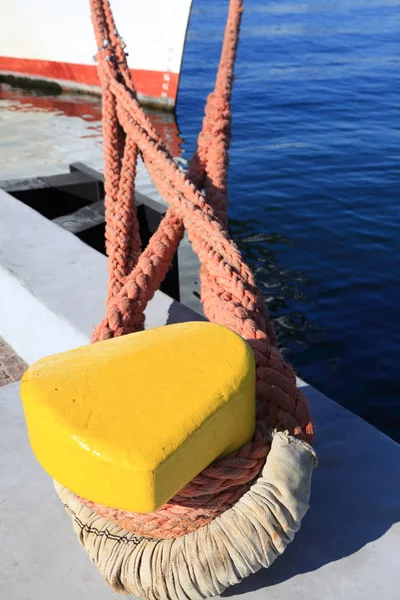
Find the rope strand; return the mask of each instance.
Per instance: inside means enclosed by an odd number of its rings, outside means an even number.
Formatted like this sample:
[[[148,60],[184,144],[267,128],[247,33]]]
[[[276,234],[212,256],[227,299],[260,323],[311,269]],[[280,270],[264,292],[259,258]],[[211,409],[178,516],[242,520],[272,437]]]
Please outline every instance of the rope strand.
[[[197,148],[186,175],[176,164],[138,103],[120,38],[117,33],[108,0],[90,0],[93,24],[98,48],[98,69],[103,88],[103,110],[106,206],[106,241],[109,260],[109,291],[105,317],[92,336],[93,342],[141,330],[144,326],[144,310],[165,276],[185,230],[201,263],[201,299],[208,319],[231,328],[248,341],[255,355],[257,380],[256,387],[257,416],[254,439],[238,451],[208,467],[159,510],[149,514],[129,513],[81,499],[84,504],[102,516],[139,535],[156,538],[177,537],[205,525],[235,503],[248,489],[261,470],[270,447],[270,433],[272,429],[287,430],[297,437],[312,441],[313,427],[305,396],[297,389],[295,374],[275,347],[275,333],[253,276],[227,232],[227,172],[231,117],[230,103],[243,0],[230,0],[226,29],[214,91],[207,99],[202,130],[198,138]],[[158,191],[170,206],[145,250],[141,253],[139,232],[134,201],[134,181],[139,151]]]

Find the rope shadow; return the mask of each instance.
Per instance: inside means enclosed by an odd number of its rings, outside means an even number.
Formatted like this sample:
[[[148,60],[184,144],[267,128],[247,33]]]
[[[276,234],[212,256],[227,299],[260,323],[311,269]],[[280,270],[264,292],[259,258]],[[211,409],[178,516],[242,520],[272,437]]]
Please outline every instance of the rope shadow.
[[[222,597],[227,598],[264,589],[287,582],[294,577],[314,571],[358,552],[368,544],[382,537],[392,526],[400,521],[400,477],[399,448],[397,444],[356,416],[308,386],[303,389],[310,402],[317,430],[315,446],[319,460],[319,464],[313,475],[311,506],[295,539],[270,568],[262,570],[222,593]],[[302,586],[297,579],[295,586]]]

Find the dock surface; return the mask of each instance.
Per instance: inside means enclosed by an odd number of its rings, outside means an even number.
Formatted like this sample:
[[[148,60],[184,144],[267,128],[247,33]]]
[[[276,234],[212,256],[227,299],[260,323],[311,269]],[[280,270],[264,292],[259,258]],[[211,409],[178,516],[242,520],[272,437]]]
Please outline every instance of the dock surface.
[[[315,446],[320,464],[314,472],[311,505],[300,531],[282,556],[267,570],[263,570],[224,592],[221,597],[249,600],[357,600],[398,600],[400,531],[400,446],[356,416],[304,383],[299,381],[309,399],[316,426]],[[0,333],[28,363],[47,353],[61,351],[87,342],[94,327],[103,314],[107,278],[105,257],[85,245],[79,240],[0,190]],[[1,600],[92,600],[110,600],[120,597],[105,584],[73,533],[71,522],[55,492],[51,480],[36,462],[29,447],[19,393],[19,383],[13,383],[0,388],[0,503],[2,509],[0,523],[0,558],[2,566]],[[147,327],[188,320],[199,320],[201,316],[158,292],[148,307]]]

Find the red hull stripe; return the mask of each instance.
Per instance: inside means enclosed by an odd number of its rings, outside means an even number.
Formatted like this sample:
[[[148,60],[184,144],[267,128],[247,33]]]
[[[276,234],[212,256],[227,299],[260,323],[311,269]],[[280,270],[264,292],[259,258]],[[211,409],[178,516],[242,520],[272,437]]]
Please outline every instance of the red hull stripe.
[[[14,73],[38,78],[42,77],[61,82],[64,81],[70,83],[83,84],[91,86],[100,86],[96,65],[88,65],[42,60],[13,58],[0,56],[0,71]],[[139,70],[131,70],[134,83],[138,93],[147,96],[157,99],[166,98],[171,99],[175,101],[177,93],[178,83],[178,74],[174,73],[164,73],[159,71]]]

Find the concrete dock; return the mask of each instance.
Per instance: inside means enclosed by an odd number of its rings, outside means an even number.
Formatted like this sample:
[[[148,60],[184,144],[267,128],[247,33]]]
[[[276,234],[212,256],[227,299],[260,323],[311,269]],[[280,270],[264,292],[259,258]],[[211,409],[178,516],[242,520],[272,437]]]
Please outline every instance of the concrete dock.
[[[267,570],[262,570],[223,593],[222,597],[245,598],[249,600],[283,600],[295,598],[299,600],[364,600],[397,600],[399,583],[400,527],[400,446],[356,416],[303,382],[299,381],[309,399],[316,426],[316,449],[320,463],[314,473],[311,507],[296,538],[281,557]],[[106,258],[0,189],[0,334],[28,364],[44,355],[69,349],[87,343],[94,327],[103,317],[107,277]],[[28,442],[17,382],[0,387],[0,459],[2,476],[0,480],[1,600],[90,600],[110,600],[118,597],[103,581],[76,538],[69,518],[55,493],[51,480],[35,461]],[[163,294],[157,293],[146,311],[146,327],[153,327],[176,322],[202,319],[199,315]]]

